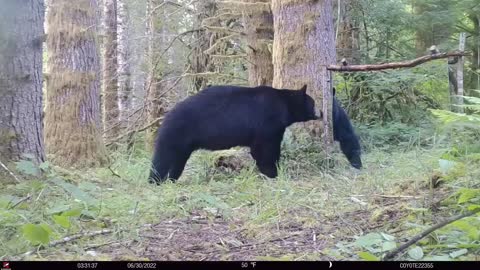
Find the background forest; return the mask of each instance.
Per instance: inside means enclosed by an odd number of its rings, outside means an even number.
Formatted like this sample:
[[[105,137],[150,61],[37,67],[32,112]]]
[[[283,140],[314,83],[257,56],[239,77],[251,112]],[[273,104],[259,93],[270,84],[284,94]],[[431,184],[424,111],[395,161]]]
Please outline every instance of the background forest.
[[[0,0],[0,260],[380,260],[389,252],[430,227],[463,213],[464,217],[435,230],[393,257],[399,260],[479,260],[480,253],[480,183],[480,55],[480,0],[241,0],[233,1],[197,0]],[[304,84],[327,116],[325,124],[296,125],[288,130],[282,143],[282,156],[277,179],[267,179],[258,172],[252,159],[244,149],[194,152],[179,182],[155,186],[147,183],[155,134],[164,116],[175,104],[212,84],[253,86],[268,85],[280,88],[298,89]],[[350,117],[362,144],[364,168],[360,171],[352,169],[336,144],[328,148],[328,134],[331,100],[323,100],[332,83],[336,90],[336,96]],[[361,72],[333,72],[326,69],[326,65],[352,65],[398,62],[439,53],[465,50],[465,56],[446,57],[409,68]]]

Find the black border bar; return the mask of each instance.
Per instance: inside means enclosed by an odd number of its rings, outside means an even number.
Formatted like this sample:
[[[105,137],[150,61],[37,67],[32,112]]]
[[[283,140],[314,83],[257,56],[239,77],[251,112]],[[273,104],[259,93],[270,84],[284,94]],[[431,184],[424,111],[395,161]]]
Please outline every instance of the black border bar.
[[[313,269],[317,270],[340,269],[387,269],[446,269],[451,270],[476,269],[480,269],[480,261],[442,262],[438,261],[430,262],[418,262],[404,261],[386,262],[344,261],[338,262],[334,261],[300,262],[258,261],[206,261],[202,262],[194,261],[98,261],[3,261],[0,270],[46,269],[51,270],[60,269],[64,270],[71,269],[80,269],[85,270],[96,269],[100,270],[107,269],[174,269],[234,269],[245,270],[282,269],[305,270]]]

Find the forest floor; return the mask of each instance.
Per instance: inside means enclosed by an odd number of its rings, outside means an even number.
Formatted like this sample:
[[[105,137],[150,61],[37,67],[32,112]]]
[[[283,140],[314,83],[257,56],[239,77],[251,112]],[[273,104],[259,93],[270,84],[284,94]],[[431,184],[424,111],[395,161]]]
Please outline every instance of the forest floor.
[[[110,168],[83,172],[52,170],[45,181],[28,181],[15,185],[5,185],[0,194],[1,211],[0,258],[7,259],[52,260],[301,260],[344,260],[375,259],[422,230],[457,211],[443,202],[451,197],[460,180],[431,187],[431,178],[436,178],[442,149],[412,149],[408,151],[374,151],[364,155],[363,161],[365,168],[359,172],[351,168],[340,154],[334,170],[322,171],[314,154],[297,150],[285,151],[278,179],[267,179],[258,173],[251,159],[246,158],[246,166],[238,170],[226,171],[213,166],[221,152],[197,152],[189,161],[184,174],[178,182],[154,186],[147,183],[149,159],[118,157]],[[451,244],[461,238],[450,229],[437,233],[436,239],[427,239],[422,244],[421,253],[408,250],[399,256],[404,259],[479,259],[479,247],[463,249],[456,246],[437,248],[438,244]],[[467,172],[460,177],[463,186],[471,186],[479,170],[463,168]],[[35,236],[25,227],[27,223],[46,233],[43,239]],[[35,241],[44,245],[34,247]]]

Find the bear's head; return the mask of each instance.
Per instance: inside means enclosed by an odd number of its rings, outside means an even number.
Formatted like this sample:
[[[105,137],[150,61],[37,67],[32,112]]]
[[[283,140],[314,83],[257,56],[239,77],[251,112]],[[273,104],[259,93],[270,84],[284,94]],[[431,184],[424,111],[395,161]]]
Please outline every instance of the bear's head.
[[[315,102],[312,97],[307,94],[306,89],[307,91],[307,86],[305,85],[299,90],[288,91],[293,94],[289,96],[289,103],[291,107],[291,111],[294,115],[294,122],[304,122],[312,120],[316,120],[321,119],[322,115],[322,111],[315,109]]]
[[[350,139],[345,139],[344,138],[343,143],[340,144],[341,148],[342,151],[347,158],[349,162],[353,167],[357,169],[361,169],[362,167],[361,153],[361,149],[358,137],[355,136],[357,135],[351,135]]]

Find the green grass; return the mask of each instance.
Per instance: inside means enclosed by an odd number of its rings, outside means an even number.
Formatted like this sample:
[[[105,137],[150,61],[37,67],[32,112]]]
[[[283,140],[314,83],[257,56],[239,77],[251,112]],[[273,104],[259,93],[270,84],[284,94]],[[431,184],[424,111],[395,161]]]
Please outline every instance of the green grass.
[[[336,154],[336,167],[327,171],[323,167],[323,153],[307,143],[292,143],[287,140],[277,179],[268,179],[259,174],[251,159],[245,160],[246,167],[239,171],[227,173],[217,170],[213,165],[220,152],[197,151],[188,162],[186,170],[178,182],[154,186],[147,183],[148,169],[150,162],[148,155],[139,151],[133,156],[115,155],[115,162],[111,167],[120,177],[114,176],[108,168],[78,172],[49,168],[45,178],[35,181],[25,181],[19,184],[2,184],[0,196],[0,258],[5,259],[151,259],[230,259],[249,258],[259,259],[312,260],[329,258],[342,259],[359,259],[358,252],[365,249],[354,245],[356,239],[370,232],[388,232],[400,229],[407,223],[432,224],[435,219],[419,215],[417,209],[426,208],[433,193],[444,194],[428,188],[431,175],[438,169],[438,160],[445,149],[426,149],[414,148],[408,151],[373,151],[364,155],[364,169],[360,172],[351,169],[341,154]],[[69,235],[107,229],[112,230],[107,235],[84,237],[51,247],[47,242],[41,250],[29,241],[21,227],[26,224],[43,224],[50,229],[49,244]],[[466,165],[468,173],[443,186],[450,190],[471,185],[479,174],[474,163]],[[155,244],[157,240],[144,238],[145,233],[156,235],[171,245],[171,252],[159,251],[149,254],[146,248]],[[78,208],[82,214],[67,216],[70,226],[64,227],[53,217]],[[207,246],[192,253],[184,253],[184,245],[197,242]],[[405,196],[413,199],[383,198],[376,195]],[[222,225],[208,234],[206,228]],[[11,208],[15,203],[28,196],[30,198]],[[131,252],[133,246],[145,252]],[[479,253],[471,248],[467,255]],[[121,246],[109,248],[110,243]],[[180,226],[168,227],[172,222]],[[34,251],[27,255],[21,255],[28,251]],[[94,256],[86,250],[95,251]]]

